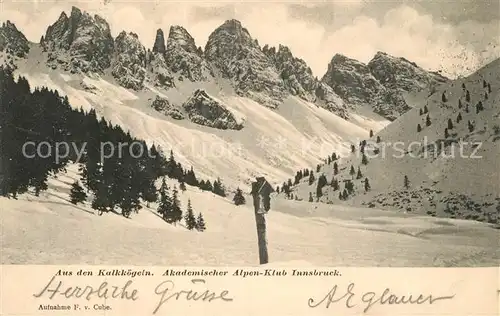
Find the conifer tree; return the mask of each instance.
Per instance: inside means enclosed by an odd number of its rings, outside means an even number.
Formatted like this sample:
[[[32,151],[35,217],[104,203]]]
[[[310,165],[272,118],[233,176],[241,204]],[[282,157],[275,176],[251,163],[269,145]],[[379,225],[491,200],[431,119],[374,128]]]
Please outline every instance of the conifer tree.
[[[448,119],[448,129],[453,129],[454,127],[451,119]]]
[[[421,107],[419,110],[419,114],[420,116],[423,115],[423,110]]]
[[[487,92],[485,92],[484,99],[487,100],[489,96]]]
[[[428,113],[428,108],[426,104],[424,107],[424,114]]]
[[[430,116],[428,115],[427,114],[426,121],[426,126],[430,126],[431,124]]]
[[[368,160],[367,156],[363,153],[362,158],[362,164],[366,165],[368,164]]]
[[[313,202],[314,200],[313,199],[312,192],[309,192],[309,202]]]
[[[163,219],[168,222],[171,223],[170,217],[170,213],[172,208],[172,201],[169,195],[168,188],[167,184],[166,186],[165,178],[163,178],[159,193],[160,197],[159,203],[157,211],[161,216],[162,214]]]
[[[313,172],[311,170],[309,177],[308,184],[311,185],[314,183],[315,179]]]
[[[172,199],[172,204],[169,219],[174,224],[182,220],[183,216],[183,214],[181,208],[181,204],[178,198],[178,192],[176,187],[174,186],[173,190]]]
[[[83,188],[79,183],[78,181],[75,181],[72,185],[70,192],[70,201],[71,203],[77,205],[75,204],[81,203],[86,200],[87,196]]]
[[[355,145],[351,144],[351,152],[354,153],[356,149]]]
[[[334,175],[337,175],[338,173],[338,166],[337,162],[334,162]]]
[[[185,222],[187,230],[192,230],[196,228],[197,224],[196,218],[195,218],[191,204],[190,200],[188,200],[187,209],[187,211],[184,217]]]
[[[280,187],[278,186],[277,185],[276,190],[277,194],[281,193],[280,192]]]
[[[369,190],[371,189],[368,178],[365,178],[364,184],[365,190],[365,192],[371,191]]]
[[[466,88],[465,83],[462,83],[462,89],[465,91]]]
[[[468,128],[469,132],[473,132],[474,130],[474,126],[469,119],[468,124]]]
[[[319,172],[321,167],[319,163],[316,168],[316,172],[318,173]]]
[[[461,109],[462,107],[462,103],[460,98],[458,101],[458,108]]]
[[[461,113],[459,113],[457,117],[456,122],[459,123],[462,119]]]
[[[446,91],[442,93],[442,102],[446,103],[447,102]]]
[[[244,197],[241,189],[239,188],[237,188],[236,192],[233,198],[233,201],[236,206],[241,205],[246,203],[245,197]]]
[[[380,143],[381,141],[381,140],[380,136],[377,136],[376,143]]]
[[[332,161],[333,161],[337,160],[337,156],[336,153],[332,153]]]
[[[470,102],[471,98],[470,100],[470,93],[468,89],[466,92],[466,102]]]
[[[487,83],[483,78],[483,88],[486,88],[487,87]]]
[[[342,195],[342,199],[345,200],[347,200],[349,196],[348,192],[345,188]]]
[[[179,185],[179,189],[183,192],[185,192],[187,190],[186,185],[183,179],[181,179]]]
[[[373,137],[374,133],[373,134],[373,130],[370,129],[370,137],[369,135],[370,138]]]
[[[358,167],[356,179],[361,179],[362,177],[363,176],[361,171],[359,167]]]
[[[492,84],[488,83],[488,93],[491,93],[492,92],[491,85]]]
[[[333,191],[335,191],[339,189],[339,187],[338,180],[334,178],[332,178],[331,184],[330,184],[333,189]]]
[[[339,193],[339,200],[343,200],[343,193],[341,190]]]
[[[350,174],[353,178],[356,173],[355,169],[354,168],[352,164],[351,166],[349,175]]]
[[[201,212],[200,212],[196,220],[196,229],[201,232],[205,231],[206,229],[206,225],[203,217]]]
[[[448,128],[445,128],[445,138],[448,138],[449,136]]]
[[[404,188],[408,189],[410,185],[410,183],[407,175],[405,175],[404,178]]]

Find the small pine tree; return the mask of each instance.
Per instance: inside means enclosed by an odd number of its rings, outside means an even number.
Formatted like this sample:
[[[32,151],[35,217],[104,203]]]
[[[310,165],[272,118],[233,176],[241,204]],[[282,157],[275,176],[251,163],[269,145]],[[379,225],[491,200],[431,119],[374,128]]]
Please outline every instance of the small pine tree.
[[[410,184],[407,174],[406,176],[405,174],[404,179],[404,188],[407,189],[409,188]]]
[[[357,173],[356,172],[353,166],[351,165],[350,171],[350,175],[353,176]]]
[[[334,175],[337,175],[338,173],[338,166],[337,162],[334,162],[334,167],[333,165],[334,169]]]
[[[313,172],[311,171],[309,175],[309,177],[308,184],[311,185],[314,183],[315,179]]]
[[[469,113],[469,105],[467,104],[465,108],[465,112],[468,113]]]
[[[462,88],[465,92],[466,88],[465,83],[462,83]]]
[[[426,126],[430,126],[431,124],[430,116],[428,115],[427,114],[426,121]]]
[[[371,191],[369,190],[371,189],[368,178],[365,178],[364,184],[365,190],[365,192]]]
[[[372,132],[374,131],[370,129],[370,138],[373,137],[374,133]]]
[[[417,124],[417,132],[421,132],[422,129],[420,124]]]
[[[470,93],[468,89],[466,92],[466,102],[470,102]]]
[[[468,128],[469,132],[473,132],[474,130],[474,126],[469,119],[468,124]]]
[[[233,198],[233,202],[238,206],[246,203],[245,197],[244,197],[241,189],[239,188],[237,188],[235,195]]]
[[[356,149],[355,145],[351,144],[351,152],[354,153]]]
[[[188,200],[187,209],[187,211],[184,217],[185,222],[187,230],[192,230],[196,228],[197,224],[196,219],[194,215],[190,200]]]
[[[313,199],[312,192],[309,192],[309,200],[307,201],[311,202],[315,201]]]
[[[442,93],[442,102],[446,103],[447,102],[446,91]]]
[[[424,114],[428,113],[429,112],[426,104],[424,107]]]
[[[356,179],[361,179],[363,175],[359,167],[358,167]]]
[[[456,122],[459,123],[462,119],[461,113],[460,112],[457,116]]]
[[[379,143],[381,142],[381,140],[380,136],[377,136],[376,142]]]
[[[462,103],[460,98],[458,101],[458,108],[461,109],[462,107]]]
[[[445,135],[445,138],[448,138],[449,136],[448,128],[445,128],[445,133],[444,131]]]
[[[339,185],[338,180],[333,178],[331,182],[331,185],[334,191],[338,190],[339,189]]]
[[[487,92],[485,92],[485,98],[484,96],[485,100],[487,100],[489,96]]]
[[[77,205],[75,204],[81,203],[86,200],[87,196],[83,188],[79,183],[78,181],[75,181],[72,185],[70,193],[70,201],[71,203]]]
[[[421,107],[419,110],[419,114],[420,116],[423,115],[423,110]]]
[[[488,93],[491,93],[492,92],[491,85],[492,84],[488,83]]]
[[[281,193],[280,192],[280,187],[278,186],[277,185],[276,190],[277,194]]]
[[[345,188],[342,194],[342,200],[347,200],[349,195],[347,190]]]
[[[368,164],[368,160],[367,156],[363,153],[362,158],[362,164],[366,165]]]
[[[196,229],[201,232],[205,231],[206,229],[206,225],[204,219],[201,212],[199,214],[196,220]]]
[[[184,181],[182,180],[181,180],[179,186],[179,188],[182,192],[186,191],[186,186]]]
[[[486,88],[487,87],[487,83],[483,78],[483,88]]]
[[[453,129],[454,127],[451,119],[448,119],[448,129]]]

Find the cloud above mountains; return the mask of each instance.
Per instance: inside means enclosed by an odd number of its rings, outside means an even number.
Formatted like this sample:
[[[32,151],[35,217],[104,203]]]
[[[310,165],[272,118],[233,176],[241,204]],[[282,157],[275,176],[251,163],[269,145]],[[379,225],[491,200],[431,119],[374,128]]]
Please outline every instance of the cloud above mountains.
[[[122,30],[136,32],[146,47],[152,46],[157,28],[162,28],[166,33],[171,25],[182,25],[192,34],[198,45],[203,47],[211,32],[226,20],[233,18],[240,20],[250,33],[261,44],[277,45],[282,44],[288,46],[296,56],[304,59],[319,78],[323,75],[332,56],[338,52],[367,63],[378,50],[392,55],[404,57],[429,70],[441,70],[448,76],[466,75],[488,62],[500,56],[500,10],[498,1],[476,1],[466,0],[452,3],[420,0],[416,1],[399,0],[389,1],[367,0],[331,1],[308,3],[280,3],[265,2],[229,3],[225,1],[175,3],[163,1],[119,2],[86,1],[76,2],[59,1],[43,2],[14,2],[5,0],[0,13],[0,20],[10,19],[31,41],[37,41],[49,25],[55,22],[62,11],[70,12],[72,5],[108,19],[115,37]]]

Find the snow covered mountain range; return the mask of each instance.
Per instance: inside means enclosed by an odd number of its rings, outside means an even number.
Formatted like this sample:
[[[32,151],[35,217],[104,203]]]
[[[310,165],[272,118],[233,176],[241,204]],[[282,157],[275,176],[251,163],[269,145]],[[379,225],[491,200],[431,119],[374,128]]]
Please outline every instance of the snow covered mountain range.
[[[463,238],[480,231],[480,249],[487,249],[486,263],[498,259],[500,254],[490,250],[496,231],[481,223],[465,224],[458,221],[435,222],[433,216],[469,219],[498,224],[500,207],[499,184],[500,62],[496,60],[468,78],[451,80],[435,72],[428,71],[405,59],[379,52],[366,64],[339,54],[333,56],[324,75],[320,78],[314,75],[305,61],[295,56],[287,46],[261,45],[238,20],[227,20],[212,32],[204,48],[200,48],[184,26],[171,26],[169,31],[158,29],[155,38],[141,39],[135,33],[122,31],[113,39],[109,24],[102,18],[74,8],[68,13],[62,13],[37,43],[32,43],[8,20],[0,27],[0,61],[28,80],[31,87],[47,87],[67,96],[72,108],[95,109],[98,115],[167,152],[172,148],[178,162],[192,167],[201,178],[214,180],[221,177],[230,197],[237,186],[245,190],[258,175],[281,187],[300,170],[309,169],[313,174],[312,181],[303,176],[289,187],[289,193],[274,194],[273,207],[280,212],[271,231],[276,240],[283,238],[274,250],[281,260],[297,260],[289,253],[281,250],[293,239],[296,253],[311,255],[315,263],[330,263],[338,254],[327,247],[317,253],[303,240],[301,232],[308,230],[323,232],[314,241],[319,248],[324,236],[334,245],[344,233],[356,239],[363,235],[367,243],[372,239],[364,231],[371,231],[378,241],[397,233],[402,243],[400,249],[423,248],[433,257],[443,252],[433,241],[448,242],[446,238],[436,237],[432,232],[455,233],[462,227]],[[79,210],[73,209],[60,218],[55,215],[63,208],[71,208],[72,204],[60,201],[70,182],[77,179],[76,171],[70,169],[70,174],[52,180],[47,196],[7,202],[11,210],[6,213],[2,248],[11,262],[19,259],[16,243],[17,233],[7,230],[23,216],[23,222],[43,218],[50,213],[51,221],[62,227],[72,222]],[[209,237],[205,246],[226,242],[227,226],[237,226],[253,214],[250,206],[245,206],[244,214],[226,199],[188,187],[187,193],[196,209],[209,208],[204,214],[215,235]],[[167,231],[196,246],[203,241],[164,227],[153,214],[144,211],[138,222],[118,224],[135,229],[161,226],[163,230],[152,232],[151,239]],[[433,143],[441,154],[463,143],[482,145],[465,146],[466,158],[422,157]],[[211,247],[195,261],[201,263],[248,263],[239,249],[223,260],[211,254]],[[474,240],[468,240],[466,246],[451,240],[448,257],[462,251],[466,256]],[[357,255],[363,264],[386,263],[387,254],[382,251],[373,258],[365,258],[361,249]],[[253,230],[244,231],[244,247],[253,248]],[[345,197],[339,197],[348,182],[354,183],[354,190]],[[418,255],[409,260],[418,265],[433,265]],[[87,204],[83,206],[86,225],[93,211]],[[404,143],[401,157],[393,158],[399,152],[391,143]],[[376,209],[396,210],[398,215],[384,215]],[[110,220],[102,225],[105,230],[118,223]],[[185,263],[184,258],[178,258],[164,263]],[[363,222],[356,222],[348,216],[363,216]],[[406,257],[399,257],[395,264],[405,263]],[[43,203],[64,203],[54,208]],[[23,260],[30,262],[30,254],[22,254]],[[327,181],[318,187],[323,174]],[[474,153],[482,159],[468,159]],[[82,227],[81,236],[89,233]],[[335,236],[327,234],[339,229]],[[48,254],[43,262],[51,262]],[[338,160],[330,159],[333,152]],[[240,232],[233,231],[232,239]]]

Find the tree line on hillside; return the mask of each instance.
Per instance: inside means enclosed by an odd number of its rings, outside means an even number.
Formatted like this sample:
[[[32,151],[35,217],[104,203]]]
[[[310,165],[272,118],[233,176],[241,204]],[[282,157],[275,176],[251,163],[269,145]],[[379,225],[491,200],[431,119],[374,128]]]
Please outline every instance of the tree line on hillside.
[[[31,90],[28,82],[24,76],[15,81],[11,70],[0,67],[0,94],[2,98],[0,105],[0,121],[3,177],[0,186],[0,195],[15,198],[31,189],[38,195],[47,188],[48,177],[63,171],[69,162],[80,162],[81,183],[93,194],[92,207],[102,213],[119,209],[126,218],[134,211],[141,209],[141,200],[147,203],[157,201],[159,195],[155,186],[155,181],[162,176],[178,180],[181,188],[187,184],[222,196],[226,195],[220,178],[212,183],[208,180],[198,180],[192,167],[188,171],[176,160],[171,150],[168,160],[154,144],[148,147],[144,141],[133,137],[119,126],[114,125],[102,118],[98,119],[94,108],[88,112],[71,108],[68,98],[44,87]],[[62,143],[70,145],[66,156],[56,160],[56,154]],[[82,190],[74,187],[72,199],[81,199]],[[130,145],[116,155],[110,150],[118,148],[122,144]],[[26,146],[30,141],[35,146]],[[107,147],[100,144],[112,144]]]

